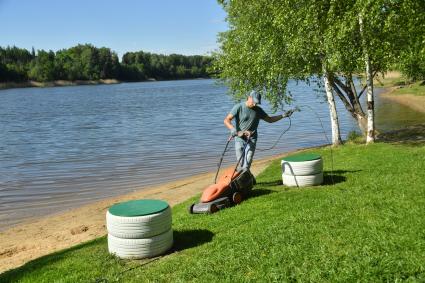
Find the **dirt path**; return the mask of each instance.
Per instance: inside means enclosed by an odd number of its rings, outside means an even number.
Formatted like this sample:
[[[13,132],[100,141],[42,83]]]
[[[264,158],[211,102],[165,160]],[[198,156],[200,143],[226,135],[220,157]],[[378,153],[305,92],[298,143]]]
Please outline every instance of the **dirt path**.
[[[149,198],[154,199],[161,199],[167,201],[171,206],[180,203],[201,192],[207,185],[211,184],[215,173],[208,173],[194,176],[165,184],[147,188],[141,188],[136,192],[104,200],[57,214],[29,221],[9,229],[0,233],[0,273],[5,271],[22,265],[29,261],[48,254],[97,238],[106,234],[105,219],[105,215],[107,210],[112,204],[133,199]],[[253,163],[252,172],[256,175],[267,167],[267,166],[276,157],[259,160]]]

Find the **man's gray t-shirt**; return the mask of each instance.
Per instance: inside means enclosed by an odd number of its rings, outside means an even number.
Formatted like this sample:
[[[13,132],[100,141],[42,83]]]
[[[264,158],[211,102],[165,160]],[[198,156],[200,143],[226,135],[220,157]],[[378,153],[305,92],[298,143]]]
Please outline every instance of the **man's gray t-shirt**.
[[[252,108],[247,107],[245,102],[242,102],[235,105],[229,113],[234,116],[236,123],[236,130],[239,131],[255,131],[253,137],[256,138],[257,136],[257,129],[260,119],[264,119],[267,115],[264,110],[260,107],[256,106]]]

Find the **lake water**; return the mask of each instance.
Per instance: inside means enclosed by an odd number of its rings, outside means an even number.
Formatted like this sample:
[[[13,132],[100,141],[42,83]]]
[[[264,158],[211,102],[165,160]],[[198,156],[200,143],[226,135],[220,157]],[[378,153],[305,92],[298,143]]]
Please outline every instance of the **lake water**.
[[[105,198],[130,192],[135,189],[215,170],[229,133],[223,124],[223,119],[233,106],[233,102],[226,94],[226,88],[217,84],[214,80],[186,80],[178,81],[127,83],[111,85],[14,89],[0,91],[0,230],[35,216],[45,215]],[[274,143],[282,131],[288,127],[288,119],[272,124],[260,122],[256,158],[274,155],[300,148],[328,143],[316,114],[322,119],[329,140],[331,136],[328,106],[308,85],[292,82],[288,85],[296,97],[295,105],[311,105],[316,113],[306,108],[292,116],[292,126],[273,150],[261,151]],[[400,105],[377,100],[377,123],[381,130],[390,130],[425,120],[424,116]],[[343,138],[357,127],[342,106],[338,105]],[[225,164],[231,164],[235,159],[233,149],[226,155]],[[270,113],[268,105],[263,106]]]

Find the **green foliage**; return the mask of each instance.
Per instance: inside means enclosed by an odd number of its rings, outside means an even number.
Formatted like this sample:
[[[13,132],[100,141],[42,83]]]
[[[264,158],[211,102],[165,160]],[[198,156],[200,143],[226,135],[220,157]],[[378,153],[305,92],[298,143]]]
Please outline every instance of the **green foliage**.
[[[365,136],[360,133],[356,131],[350,131],[347,135],[347,142],[351,143],[360,144],[364,144],[365,142]]]
[[[415,45],[410,46],[409,50],[405,50],[402,54],[400,59],[399,68],[404,75],[412,81],[425,80],[425,38],[423,43],[421,47],[419,44],[415,46]]]
[[[424,3],[420,1],[404,1],[400,4],[402,7],[402,24],[397,32],[405,34],[403,41],[406,46],[401,52],[400,57],[397,63],[399,68],[405,76],[414,81],[421,80],[425,80],[425,7]]]
[[[71,80],[92,80],[118,78],[120,66],[116,53],[105,47],[99,48],[87,44],[85,45],[78,45],[71,48],[58,51],[56,55],[57,57],[57,64],[56,79]]]
[[[308,150],[323,155],[325,176],[323,185],[309,188],[288,188],[281,185],[281,175],[280,160],[275,160],[258,178],[252,197],[235,207],[226,209],[214,215],[188,215],[187,206],[199,198],[194,198],[173,208],[174,248],[162,257],[144,260],[120,260],[108,254],[106,237],[37,259],[19,268],[0,275],[0,281],[9,282],[266,282],[354,282],[398,282],[402,281],[421,282],[425,280],[425,217],[425,148],[423,144],[416,146],[377,143],[366,147],[362,145],[346,145],[332,151],[328,148]]]
[[[330,72],[342,69],[352,71],[358,69],[358,62],[353,59],[359,56],[358,42],[352,38],[354,33],[350,26],[345,25],[343,18],[345,14],[353,6],[354,1],[280,1],[236,1],[227,2],[224,6],[228,15],[227,19],[230,29],[220,35],[221,51],[215,54],[215,67],[221,78],[229,87],[233,96],[239,98],[252,88],[262,92],[275,108],[291,102],[291,94],[286,92],[286,86],[289,79],[309,80],[311,76],[322,74],[324,64]]]
[[[168,79],[181,79],[190,78],[209,77],[208,68],[211,63],[212,58],[205,56],[201,56],[197,55],[193,56],[187,56],[175,54],[167,55],[147,53],[147,52],[140,51],[138,52],[129,52],[124,54],[122,62],[122,71],[121,75],[124,79],[131,80],[138,80],[141,78]]]
[[[0,82],[16,82],[25,81],[29,79],[41,82],[56,80],[67,80],[71,81],[80,80],[118,79],[128,81],[141,81],[149,78],[158,79],[177,79],[209,77],[207,69],[211,63],[211,57],[203,56],[187,56],[175,54],[165,55],[147,53],[142,51],[125,53],[120,64],[117,54],[106,47],[98,48],[89,44],[79,45],[55,52],[51,51],[38,50],[37,55],[33,48],[31,53],[27,50],[14,47],[0,48]]]
[[[37,55],[34,60],[30,64],[30,69],[28,75],[29,79],[41,82],[44,82],[53,80],[55,76],[55,55],[53,51],[48,52],[41,50],[39,50]]]
[[[26,81],[28,78],[29,63],[34,59],[34,55],[30,54],[27,50],[18,48],[14,46],[4,48],[0,47],[0,82],[14,81],[18,82],[22,81]]]
[[[307,80],[312,76],[321,75],[324,69],[330,74],[334,88],[340,91],[340,99],[346,93],[346,102],[355,101],[356,91],[351,91],[350,84],[353,80],[353,74],[363,73],[365,69],[365,61],[366,53],[371,60],[372,72],[384,72],[399,59],[403,53],[416,43],[424,47],[425,6],[421,1],[411,0],[396,1],[384,0],[311,1],[307,0],[283,1],[252,0],[236,0],[232,1],[220,1],[228,15],[229,30],[219,35],[221,50],[215,54],[214,69],[223,82],[228,85],[232,96],[238,99],[244,96],[247,91],[257,88],[276,107],[290,102],[292,93],[286,93],[286,86],[289,79],[298,79]],[[359,105],[349,105],[344,103],[349,111],[362,115]],[[359,18],[362,14],[364,25],[360,34]]]

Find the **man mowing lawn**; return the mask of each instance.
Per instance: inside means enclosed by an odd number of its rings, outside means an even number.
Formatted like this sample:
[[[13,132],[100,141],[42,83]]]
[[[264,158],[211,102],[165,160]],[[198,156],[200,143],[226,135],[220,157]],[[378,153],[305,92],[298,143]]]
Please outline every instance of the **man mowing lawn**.
[[[251,91],[248,95],[246,100],[235,105],[231,110],[224,120],[225,126],[230,130],[232,137],[235,137],[235,144],[236,158],[238,160],[244,155],[239,165],[240,169],[249,169],[251,165],[256,147],[257,137],[257,129],[259,124],[259,120],[261,119],[269,123],[273,123],[287,117],[291,116],[294,110],[287,111],[283,114],[275,116],[270,116],[259,106],[261,103],[261,94],[255,91]],[[248,142],[248,144],[244,150],[244,142]],[[233,126],[232,121],[235,117],[235,126]],[[247,140],[249,136],[251,139]]]

